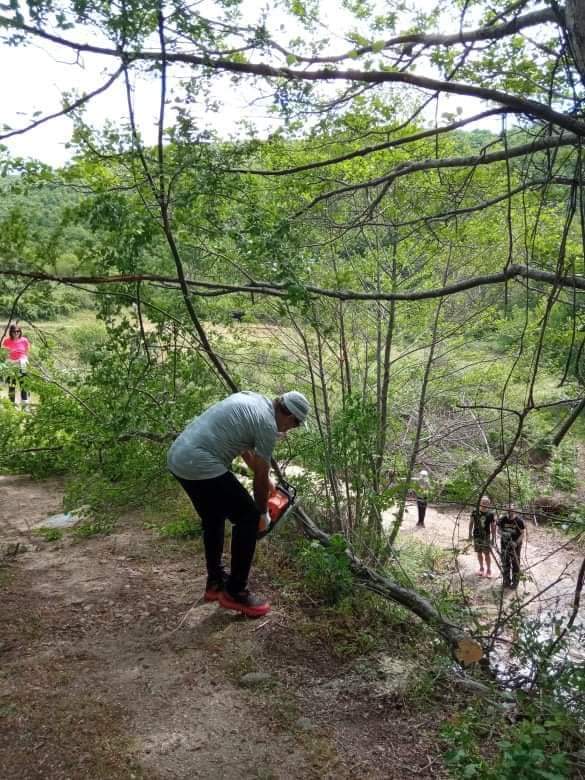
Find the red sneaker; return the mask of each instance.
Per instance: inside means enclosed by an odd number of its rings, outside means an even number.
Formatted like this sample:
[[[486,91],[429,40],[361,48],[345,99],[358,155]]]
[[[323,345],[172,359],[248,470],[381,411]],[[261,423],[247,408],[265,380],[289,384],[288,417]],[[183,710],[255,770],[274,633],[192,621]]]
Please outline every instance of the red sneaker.
[[[216,577],[214,578],[208,577],[206,585],[206,589],[203,597],[205,602],[214,602],[219,600],[219,597],[225,588],[229,573],[222,569],[221,572],[221,577]]]
[[[270,610],[270,605],[267,601],[253,595],[247,590],[243,590],[236,594],[232,594],[225,590],[219,594],[218,600],[221,607],[237,611],[251,618],[261,617],[267,614]]]
[[[214,602],[219,600],[220,595],[223,591],[223,583],[208,583],[203,597],[205,602]]]

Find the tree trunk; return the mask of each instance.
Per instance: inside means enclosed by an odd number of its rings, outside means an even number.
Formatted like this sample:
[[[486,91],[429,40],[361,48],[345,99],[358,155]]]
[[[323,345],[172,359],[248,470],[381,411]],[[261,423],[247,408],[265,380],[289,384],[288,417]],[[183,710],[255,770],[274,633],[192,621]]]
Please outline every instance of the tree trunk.
[[[576,421],[585,407],[585,398],[583,398],[565,419],[558,431],[554,436],[551,441],[554,446],[558,446],[561,443],[565,436]]]
[[[426,362],[421,388],[417,413],[416,429],[406,476],[407,484],[411,482],[414,471],[419,450],[425,412],[427,394],[437,343],[441,310],[445,299],[441,299],[436,308],[433,324],[431,341],[428,358]],[[405,491],[400,497],[398,513],[389,536],[389,544],[393,546],[403,520],[407,496]],[[446,280],[450,263],[446,264],[444,280]]]
[[[565,7],[565,18],[567,33],[572,54],[583,83],[585,86],[585,3],[581,0],[566,0]]]

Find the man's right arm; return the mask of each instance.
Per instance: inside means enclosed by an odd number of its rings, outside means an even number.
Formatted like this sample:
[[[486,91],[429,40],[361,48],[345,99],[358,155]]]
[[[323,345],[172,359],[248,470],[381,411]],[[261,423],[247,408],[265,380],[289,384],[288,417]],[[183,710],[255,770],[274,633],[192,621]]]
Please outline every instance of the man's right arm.
[[[259,456],[255,456],[254,477],[253,486],[254,499],[261,515],[267,513],[268,500],[271,484],[269,475],[270,471],[270,464]]]
[[[245,450],[241,455],[242,458],[248,467],[253,471],[255,471],[256,457],[253,451],[249,450]]]

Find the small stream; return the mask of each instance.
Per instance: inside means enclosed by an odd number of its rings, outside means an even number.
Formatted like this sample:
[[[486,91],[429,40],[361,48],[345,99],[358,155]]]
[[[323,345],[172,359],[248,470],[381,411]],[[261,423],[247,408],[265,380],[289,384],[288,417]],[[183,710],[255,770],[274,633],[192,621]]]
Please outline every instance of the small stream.
[[[502,641],[496,642],[490,654],[490,668],[495,678],[505,689],[525,689],[531,686],[539,667],[546,666],[549,675],[554,676],[570,665],[585,663],[585,619],[577,618],[568,633],[562,634],[569,620],[569,615],[560,612],[544,611],[537,616],[530,616],[514,631],[502,635]]]

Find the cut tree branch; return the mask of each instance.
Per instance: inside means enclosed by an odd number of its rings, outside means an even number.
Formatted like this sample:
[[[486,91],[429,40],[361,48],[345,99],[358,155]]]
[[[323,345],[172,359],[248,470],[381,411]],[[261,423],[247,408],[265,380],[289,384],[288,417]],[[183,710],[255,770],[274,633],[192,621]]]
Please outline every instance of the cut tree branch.
[[[345,551],[354,575],[361,581],[366,588],[409,609],[437,631],[447,642],[455,659],[463,665],[480,661],[483,655],[483,650],[479,642],[469,637],[462,628],[445,620],[437,609],[426,599],[411,589],[402,586],[366,565],[349,549],[349,548]],[[315,524],[300,505],[296,504],[295,511],[304,532],[310,538],[316,540],[326,547],[330,545],[330,537]]]

